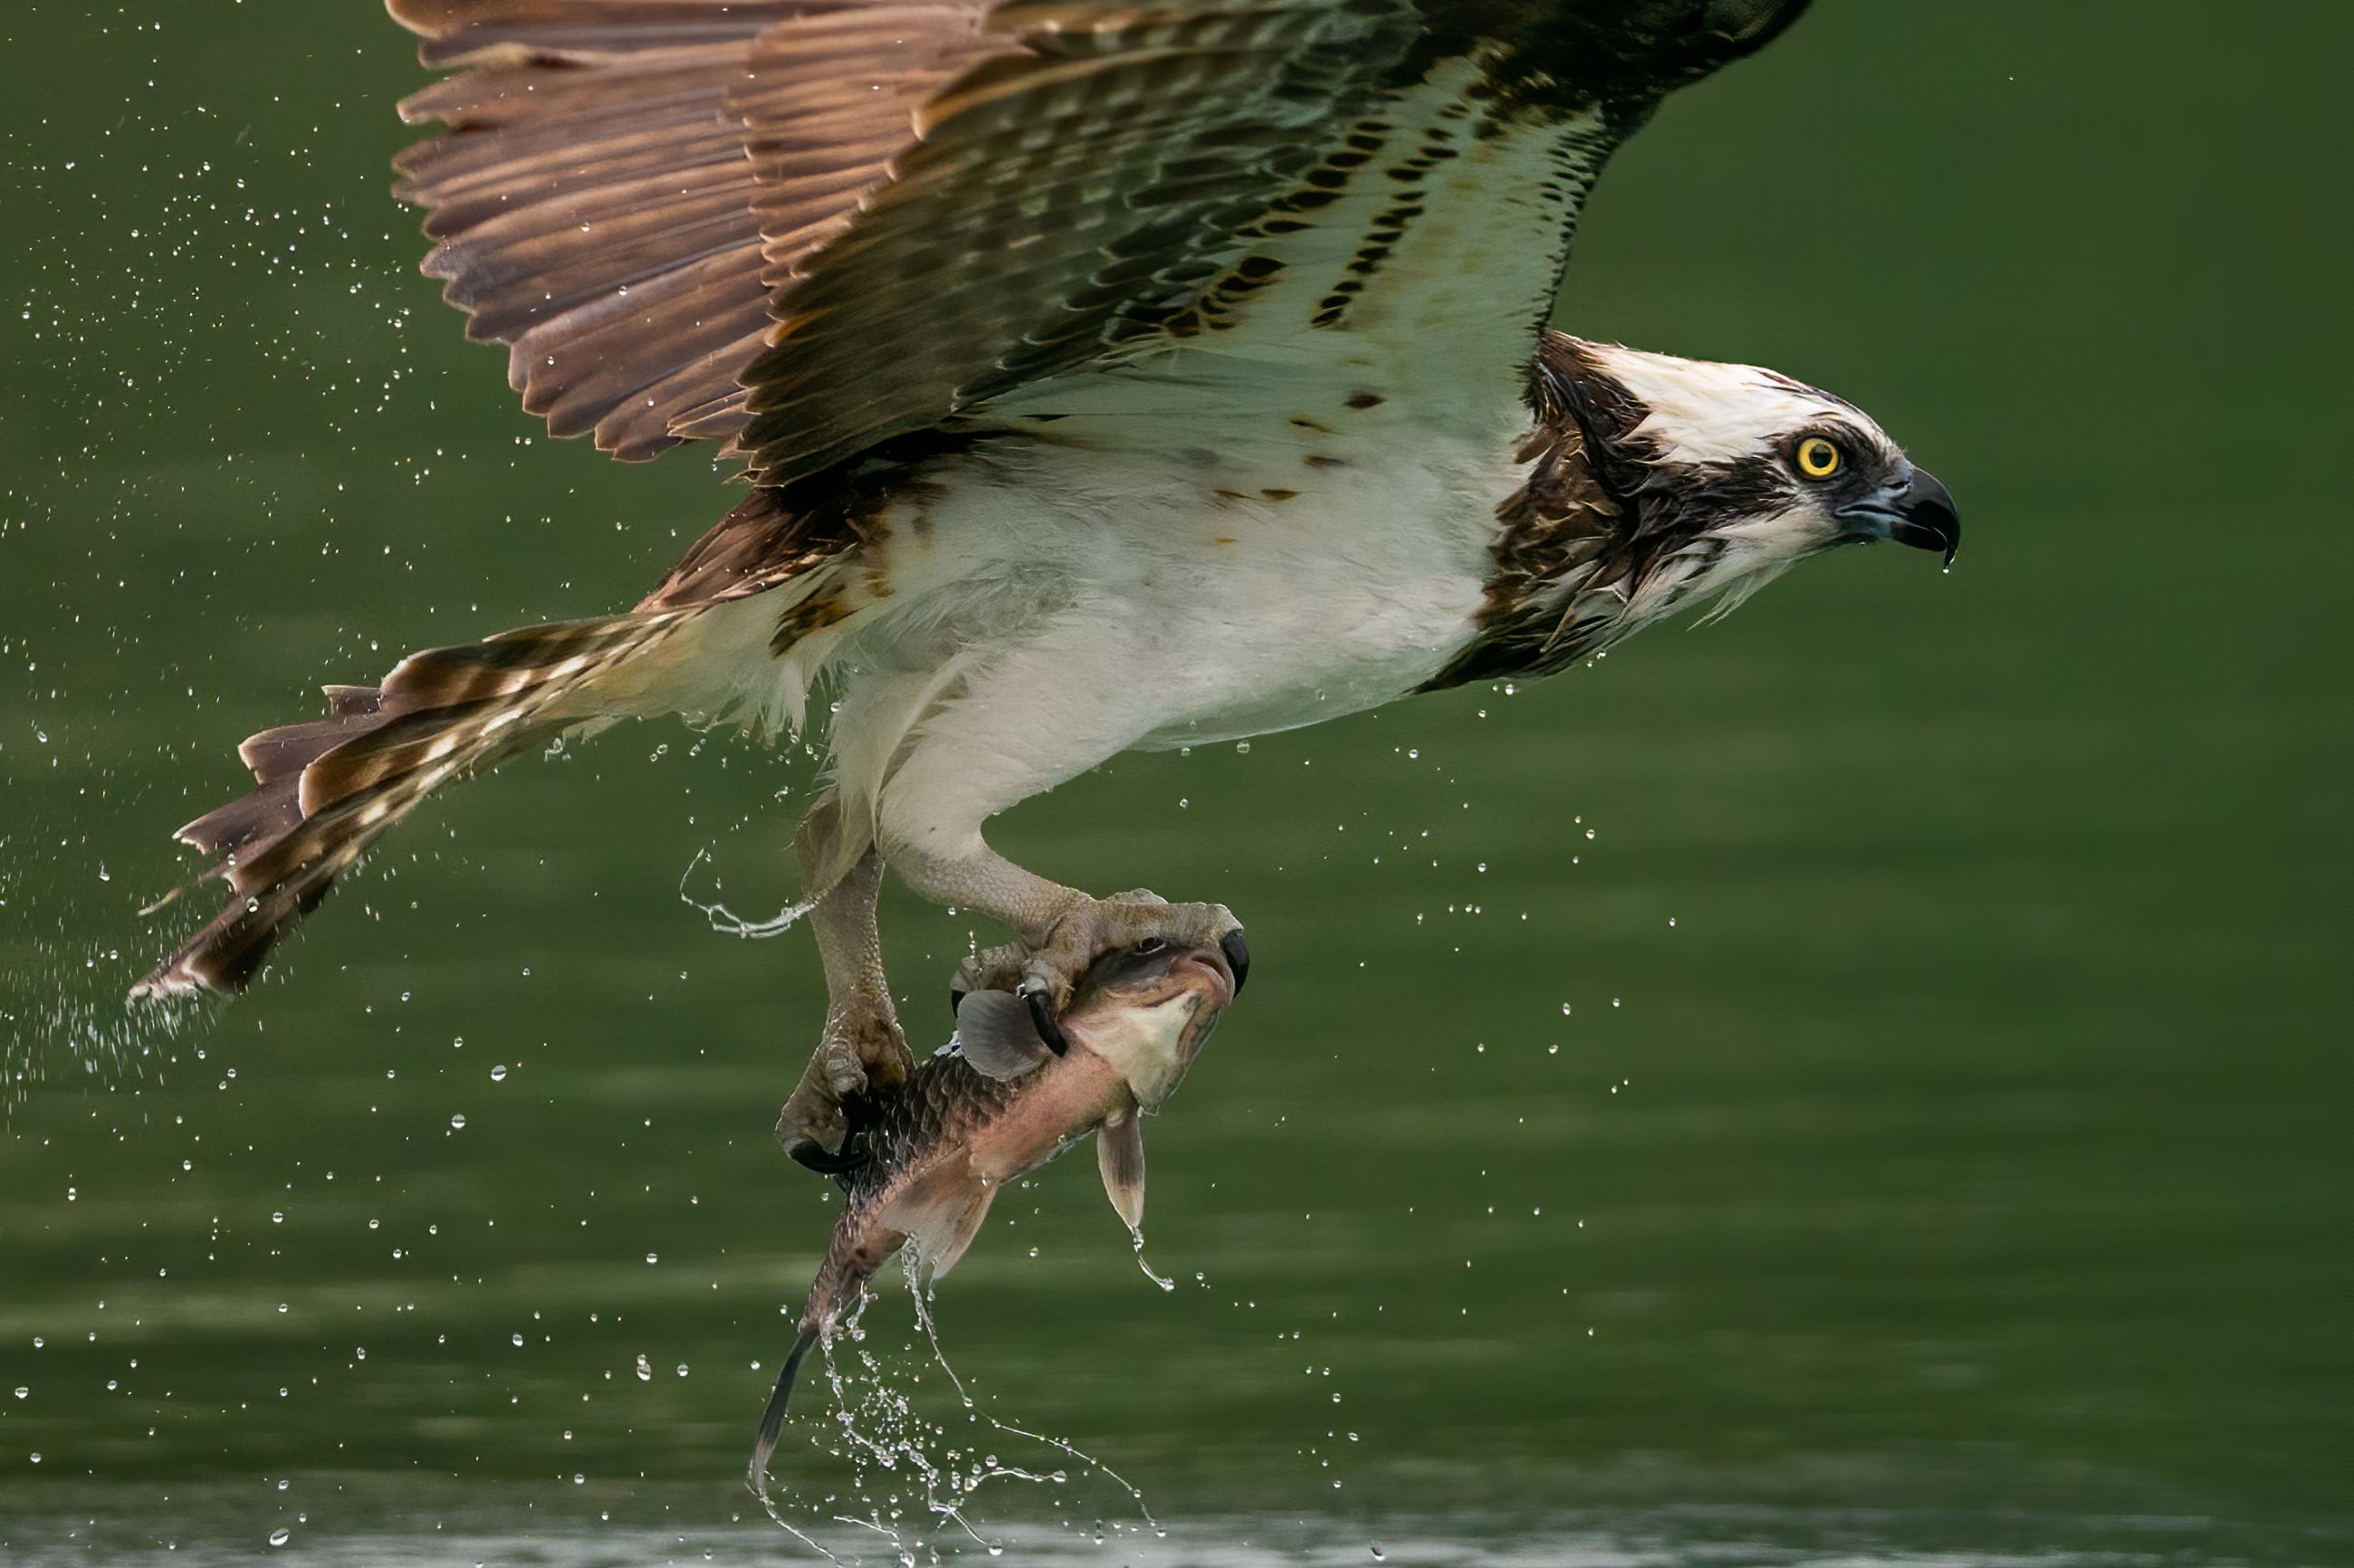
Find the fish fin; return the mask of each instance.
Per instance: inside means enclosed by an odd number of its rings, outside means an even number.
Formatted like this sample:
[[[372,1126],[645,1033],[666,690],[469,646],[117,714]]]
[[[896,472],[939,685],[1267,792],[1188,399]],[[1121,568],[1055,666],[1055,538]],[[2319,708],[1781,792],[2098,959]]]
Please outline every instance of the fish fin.
[[[1132,1232],[1140,1232],[1145,1200],[1146,1165],[1140,1115],[1133,1109],[1117,1113],[1102,1124],[1097,1134],[1099,1169],[1107,1193],[1117,1213]]]
[[[996,1189],[980,1180],[964,1159],[952,1159],[925,1174],[879,1212],[878,1223],[906,1234],[915,1252],[923,1278],[929,1280],[944,1277],[953,1267],[978,1232],[995,1196]]]
[[[812,1322],[803,1324],[782,1366],[762,1417],[747,1477],[756,1490],[763,1489],[769,1462],[777,1445],[801,1365],[821,1333],[818,1325]]]
[[[965,1059],[980,1073],[993,1079],[1011,1080],[1034,1070],[1053,1054],[1036,1029],[1023,1000],[1004,991],[977,991],[965,995],[957,1006],[956,1037]]]

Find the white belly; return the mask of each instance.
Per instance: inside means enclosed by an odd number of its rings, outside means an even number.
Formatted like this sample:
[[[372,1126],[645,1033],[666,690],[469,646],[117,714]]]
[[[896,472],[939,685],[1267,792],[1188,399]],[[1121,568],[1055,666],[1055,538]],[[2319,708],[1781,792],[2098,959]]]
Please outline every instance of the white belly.
[[[1168,747],[1297,727],[1392,700],[1437,673],[1470,636],[1490,565],[1494,512],[1514,472],[1503,448],[1433,441],[1312,442],[1326,466],[1308,466],[1310,446],[1289,440],[1165,454],[1157,466],[1068,446],[1044,447],[992,462],[988,482],[952,482],[874,548],[891,585],[889,597],[856,617],[828,652],[843,693],[831,735],[845,798],[976,829],[989,816],[1132,747]]]
[[[843,681],[832,737],[844,801],[928,837],[977,835],[986,817],[1133,747],[1170,747],[1295,727],[1390,701],[1436,675],[1470,638],[1491,569],[1498,507],[1520,483],[1527,361],[1565,241],[1566,216],[1590,167],[1570,158],[1578,127],[1480,134],[1465,121],[1459,65],[1397,95],[1382,112],[1385,156],[1363,164],[1310,228],[1250,242],[1280,275],[1235,302],[1225,326],[1173,336],[1119,363],[1023,387],[981,411],[988,424],[1028,437],[948,462],[887,518],[888,535],[860,552],[889,590],[812,649]],[[1411,187],[1389,172],[1394,161],[1446,143]],[[1379,229],[1384,262],[1368,275],[1363,245]]]

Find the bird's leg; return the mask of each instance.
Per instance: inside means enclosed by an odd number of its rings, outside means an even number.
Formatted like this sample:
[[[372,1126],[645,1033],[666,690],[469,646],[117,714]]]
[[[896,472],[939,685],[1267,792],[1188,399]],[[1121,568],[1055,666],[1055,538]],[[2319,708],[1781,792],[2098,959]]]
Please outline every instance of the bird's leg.
[[[811,915],[828,991],[828,1011],[820,1044],[778,1119],[777,1135],[788,1153],[804,1165],[831,1173],[854,1165],[862,1159],[844,1105],[905,1082],[915,1064],[896,1016],[885,980],[875,914],[883,865],[871,847],[849,872],[822,895]],[[819,863],[814,828],[805,824],[801,841],[805,874]]]
[[[969,853],[950,857],[904,845],[895,846],[891,863],[910,887],[933,902],[977,911],[1013,928],[1020,941],[1018,992],[1027,999],[1042,1036],[1059,1054],[1067,1046],[1055,1020],[1068,1004],[1076,981],[1098,957],[1119,948],[1156,942],[1221,946],[1235,970],[1238,986],[1249,964],[1241,927],[1229,910],[1217,904],[1172,904],[1143,889],[1099,899],[1029,873],[977,842]],[[952,1001],[970,990],[1001,985],[1012,970],[1014,955],[1000,948],[967,959],[951,983]]]

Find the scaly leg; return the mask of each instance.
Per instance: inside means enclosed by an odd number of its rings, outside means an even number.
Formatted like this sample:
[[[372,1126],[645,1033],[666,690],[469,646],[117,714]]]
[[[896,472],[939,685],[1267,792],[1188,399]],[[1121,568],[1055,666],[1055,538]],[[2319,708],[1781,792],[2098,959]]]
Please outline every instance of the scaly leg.
[[[1121,948],[1163,942],[1221,946],[1240,986],[1250,964],[1241,926],[1222,904],[1171,904],[1142,889],[1101,900],[1029,873],[979,842],[962,855],[944,856],[898,845],[891,863],[912,889],[938,904],[976,910],[1014,929],[1023,949],[1018,991],[1028,1000],[1041,1036],[1059,1054],[1067,1048],[1055,1019],[1068,1003],[1077,980],[1098,957]],[[962,965],[951,984],[952,999],[1001,977],[1010,956],[994,948]]]
[[[821,896],[811,916],[828,990],[828,1012],[820,1044],[779,1118],[777,1135],[789,1155],[813,1169],[830,1171],[858,1163],[862,1152],[851,1147],[843,1101],[905,1082],[915,1063],[898,1023],[885,981],[876,914],[882,871],[880,858],[870,847],[852,869]],[[804,874],[811,875],[822,860],[822,819],[814,812],[799,837]]]

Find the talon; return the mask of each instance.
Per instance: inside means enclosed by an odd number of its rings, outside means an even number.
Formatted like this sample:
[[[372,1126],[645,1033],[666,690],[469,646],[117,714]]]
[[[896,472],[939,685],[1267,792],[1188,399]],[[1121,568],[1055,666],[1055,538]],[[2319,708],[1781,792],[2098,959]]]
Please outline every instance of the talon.
[[[971,953],[960,960],[950,977],[951,1012],[970,993],[985,991],[1015,991],[1019,986],[1027,952],[1017,945],[1004,945]]]
[[[949,991],[952,1017],[966,995],[977,990],[987,989],[983,986],[980,961],[977,956],[968,956],[960,961],[952,972]]]
[[[1041,1039],[1057,1057],[1067,1055],[1070,1044],[1055,1018],[1044,983],[1034,980],[1024,981],[1020,992],[1028,1006],[1034,1024]]]
[[[811,1171],[827,1176],[843,1176],[861,1169],[872,1159],[864,1135],[859,1131],[845,1135],[840,1152],[828,1151],[821,1145],[811,1142],[799,1144],[788,1150],[789,1157]]]
[[[1250,966],[1250,954],[1243,931],[1237,927],[1220,939],[1219,947],[1233,974],[1235,994],[1239,995],[1246,980]]]

